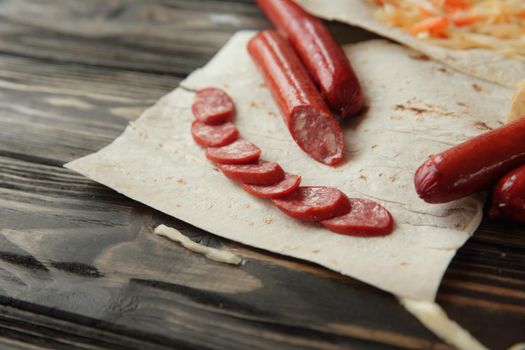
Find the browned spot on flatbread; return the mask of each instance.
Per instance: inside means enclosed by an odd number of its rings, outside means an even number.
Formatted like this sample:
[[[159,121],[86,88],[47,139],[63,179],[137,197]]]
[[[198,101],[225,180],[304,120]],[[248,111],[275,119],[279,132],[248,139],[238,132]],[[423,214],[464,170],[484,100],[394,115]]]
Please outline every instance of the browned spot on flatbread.
[[[458,113],[448,111],[445,106],[437,105],[422,101],[414,97],[407,101],[403,103],[397,104],[393,106],[393,110],[404,112],[411,112],[418,118],[426,114],[431,114],[438,117],[456,117]]]
[[[366,182],[368,178],[364,175],[360,175],[360,177],[359,178],[364,181]]]
[[[315,254],[319,253],[320,251],[320,249],[317,249],[310,251]]]
[[[483,89],[480,85],[476,83],[472,83],[472,87],[475,91],[480,92],[484,91],[483,90]]]
[[[415,113],[416,115],[420,115],[426,112],[430,111],[430,110],[422,108],[413,107],[401,104],[398,104],[393,108],[397,111],[410,111]]]
[[[259,103],[256,101],[251,101],[250,103],[250,107],[255,108],[259,108]]]
[[[424,54],[416,53],[413,54],[409,56],[409,57],[415,60],[428,61],[430,60],[430,57]]]
[[[264,221],[265,224],[269,224],[273,223],[274,219],[272,218],[265,218]]]
[[[461,230],[465,229],[465,224],[461,223],[457,223],[453,226],[458,229]]]
[[[175,181],[178,183],[182,185],[186,184],[186,183],[185,179],[181,178],[179,178]]]
[[[370,147],[373,149],[374,149],[378,147],[378,146],[379,145],[375,144]]]
[[[455,103],[459,106],[466,107],[467,107],[467,104],[464,102],[459,101]]]
[[[480,121],[475,121],[473,124],[474,127],[480,130],[485,131],[489,131],[494,129],[485,123]]]
[[[444,73],[449,73],[449,70],[447,68],[443,67],[438,67],[437,70]]]

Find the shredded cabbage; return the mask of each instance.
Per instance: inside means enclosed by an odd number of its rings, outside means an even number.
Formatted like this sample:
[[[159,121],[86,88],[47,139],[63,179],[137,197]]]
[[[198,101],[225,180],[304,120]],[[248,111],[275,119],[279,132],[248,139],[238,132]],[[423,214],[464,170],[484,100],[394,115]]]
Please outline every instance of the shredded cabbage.
[[[467,49],[480,48],[498,51],[508,56],[525,59],[525,0],[368,0],[375,2],[378,6],[376,13],[377,17],[391,26],[397,27],[421,39],[433,44],[453,49]]]

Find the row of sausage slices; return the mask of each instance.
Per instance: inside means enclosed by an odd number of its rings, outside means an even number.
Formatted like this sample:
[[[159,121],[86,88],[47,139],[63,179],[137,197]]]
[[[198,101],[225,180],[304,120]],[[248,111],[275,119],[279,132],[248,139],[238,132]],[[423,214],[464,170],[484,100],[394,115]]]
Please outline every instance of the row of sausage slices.
[[[211,161],[215,162],[219,170],[228,178],[239,183],[243,190],[257,197],[269,199],[284,213],[298,220],[309,222],[319,222],[333,232],[350,235],[363,236],[378,236],[390,234],[393,229],[393,219],[389,212],[376,202],[367,199],[349,198],[337,188],[321,186],[300,186],[301,177],[284,171],[278,163],[261,159],[261,150],[255,145],[247,140],[240,138],[239,132],[232,121],[236,111],[234,102],[226,92],[216,88],[206,88],[197,92],[191,109],[195,119],[190,129],[195,143],[206,148],[205,156]]]

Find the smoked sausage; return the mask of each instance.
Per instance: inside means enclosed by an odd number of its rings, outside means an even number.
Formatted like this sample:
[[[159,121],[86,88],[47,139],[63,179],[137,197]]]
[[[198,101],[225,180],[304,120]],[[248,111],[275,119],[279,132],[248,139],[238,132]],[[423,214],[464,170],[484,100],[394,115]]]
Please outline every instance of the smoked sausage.
[[[263,186],[243,184],[241,186],[245,191],[257,197],[264,198],[276,198],[285,196],[293,192],[299,187],[301,180],[301,176],[286,173],[284,179],[276,184],[267,186]]]
[[[294,218],[304,221],[320,221],[343,215],[349,212],[351,208],[350,202],[344,193],[337,189],[332,187],[314,186],[300,187],[289,195],[278,199],[273,199],[273,203],[282,211],[286,214]]]
[[[223,164],[242,164],[253,163],[259,159],[261,151],[257,146],[246,140],[240,139],[228,145],[220,147],[208,147],[205,154],[208,159]]]
[[[228,145],[237,139],[238,135],[238,131],[234,124],[228,122],[217,125],[209,125],[197,120],[192,122],[191,133],[193,138],[196,143],[204,147],[218,147]]]
[[[219,164],[218,167],[223,173],[227,177],[235,181],[238,181],[244,184],[264,186],[267,185],[273,185],[283,180],[285,175],[283,170],[278,163],[260,160],[250,164]]]
[[[262,31],[248,42],[248,50],[263,74],[282,112],[286,124],[293,138],[302,150],[316,160],[328,165],[334,165],[342,160],[344,146],[342,129],[332,115],[300,61],[287,41],[275,31]]]
[[[360,84],[347,58],[342,49],[332,36],[321,20],[309,14],[291,0],[257,0],[258,5],[283,36],[289,40],[303,63],[307,68],[314,81],[319,87],[332,110],[344,118],[356,114],[362,110],[364,105],[364,98]]]
[[[525,224],[525,164],[504,176],[497,184],[493,192],[493,205],[490,213],[491,217],[500,217]]]
[[[393,220],[391,215],[388,210],[373,200],[357,198],[350,198],[351,211],[344,215],[321,221],[321,224],[334,232],[347,235],[360,236],[382,236],[390,234],[393,229]]]
[[[195,118],[200,121],[207,124],[212,125],[220,124],[229,120],[233,117],[236,111],[233,101],[229,95],[221,89],[210,87],[199,90],[196,95],[192,107],[192,112]]]
[[[493,130],[475,137],[440,154],[433,156],[420,166],[415,174],[414,181],[416,190],[420,198],[429,203],[443,203],[455,200],[486,189],[495,184],[504,174],[521,165],[525,164],[525,118],[522,118]]]

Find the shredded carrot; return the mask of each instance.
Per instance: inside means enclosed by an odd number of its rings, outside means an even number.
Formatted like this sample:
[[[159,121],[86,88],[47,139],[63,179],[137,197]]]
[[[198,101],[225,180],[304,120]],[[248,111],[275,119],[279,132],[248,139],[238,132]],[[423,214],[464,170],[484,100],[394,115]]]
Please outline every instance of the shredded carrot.
[[[446,29],[448,26],[448,20],[441,16],[435,16],[423,20],[417,23],[411,27],[410,32],[412,34],[417,34],[421,32],[428,32],[432,36],[436,37],[440,37],[444,34]]]
[[[478,48],[499,51],[505,55],[519,57],[525,61],[525,0],[368,0],[378,7],[376,14],[379,18],[391,26],[398,27],[407,32],[433,44],[453,49],[471,49]]]
[[[483,15],[479,14],[475,15],[464,15],[454,16],[451,20],[454,25],[458,27],[461,27],[471,25],[483,19],[484,17]]]
[[[424,6],[419,6],[418,9],[419,12],[422,17],[433,17],[437,15],[437,13]]]
[[[445,11],[449,13],[467,9],[472,6],[471,5],[470,1],[466,0],[444,0],[443,7]]]

